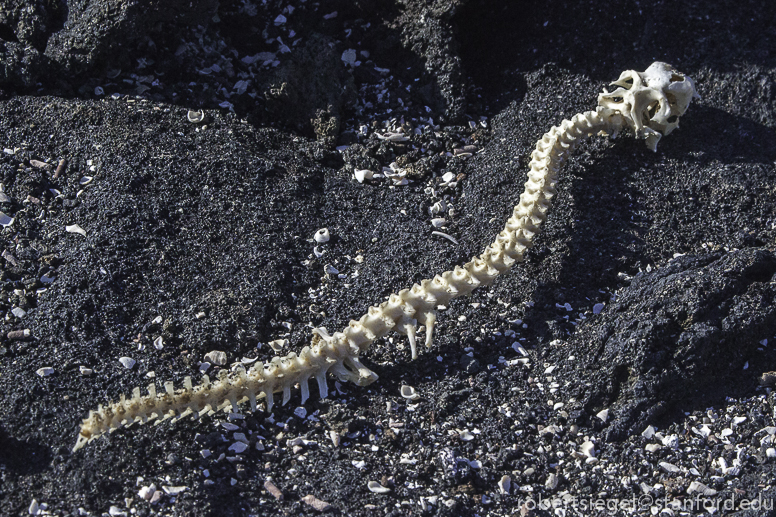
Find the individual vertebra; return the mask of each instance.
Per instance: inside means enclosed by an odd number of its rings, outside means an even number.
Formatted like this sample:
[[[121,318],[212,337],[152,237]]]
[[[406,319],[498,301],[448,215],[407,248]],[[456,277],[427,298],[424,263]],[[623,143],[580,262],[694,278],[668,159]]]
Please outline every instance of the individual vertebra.
[[[299,383],[303,404],[309,397],[308,381],[315,378],[321,398],[327,397],[326,375],[330,373],[339,379],[350,381],[363,386],[375,381],[378,377],[357,359],[377,339],[392,331],[408,335],[413,360],[417,357],[416,331],[420,325],[425,326],[425,344],[430,348],[437,316],[433,308],[447,303],[452,299],[469,294],[478,287],[491,284],[497,276],[522,260],[545,219],[556,189],[559,170],[576,147],[588,138],[599,133],[615,135],[627,126],[654,151],[658,139],[675,128],[696,93],[692,80],[675,71],[669,64],[655,62],[643,73],[626,70],[614,84],[619,89],[599,95],[599,108],[575,116],[548,131],[537,144],[533,153],[525,189],[504,228],[482,254],[463,265],[391,295],[387,301],[372,307],[357,321],[351,321],[345,329],[330,336],[324,328],[315,329],[311,346],[282,357],[276,357],[266,364],[256,362],[248,371],[242,368],[230,374],[223,370],[214,382],[204,375],[201,385],[193,386],[190,377],[185,377],[183,389],[175,390],[172,382],[164,383],[165,392],[159,395],[153,383],[144,397],[136,387],[130,399],[124,396],[117,402],[90,412],[83,421],[74,451],[104,433],[128,424],[156,419],[158,423],[192,414],[200,415],[231,406],[236,412],[238,404],[248,401],[255,412],[258,399],[265,398],[268,411],[272,409],[275,393],[283,392],[283,405],[290,399],[292,387]]]

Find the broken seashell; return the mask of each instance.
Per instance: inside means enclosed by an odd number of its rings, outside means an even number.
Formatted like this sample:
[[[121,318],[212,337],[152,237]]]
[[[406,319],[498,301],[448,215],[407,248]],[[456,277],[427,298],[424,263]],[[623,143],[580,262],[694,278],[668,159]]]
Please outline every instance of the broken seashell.
[[[36,374],[42,377],[48,376],[54,373],[54,369],[50,367],[42,367],[36,371]]]
[[[368,481],[368,488],[371,492],[381,494],[385,494],[390,493],[391,489],[383,486],[379,483],[375,481]]]
[[[4,213],[0,211],[0,223],[3,227],[7,227],[13,224],[15,218],[10,217]]]
[[[75,225],[69,225],[65,227],[65,230],[70,233],[77,233],[86,236],[86,231],[78,225],[74,224]]]
[[[414,388],[410,386],[402,385],[400,390],[401,396],[406,399],[411,400],[416,400],[420,398],[419,394],[417,394]]]
[[[474,439],[475,438],[473,434],[469,431],[467,430],[462,430],[464,431],[459,431],[459,439],[463,441],[470,441]]]
[[[162,350],[163,348],[163,338],[160,336],[154,340],[154,347],[158,350]]]
[[[285,345],[287,344],[287,340],[283,339],[279,339],[268,342],[268,345],[276,352],[280,352]]]
[[[330,239],[330,233],[328,229],[325,228],[317,230],[314,236],[314,240],[319,243],[324,243],[329,241]]]
[[[124,356],[119,358],[119,362],[127,369],[132,369],[136,362],[135,360],[129,357]]]
[[[511,486],[511,479],[509,475],[504,475],[498,483],[500,494],[508,494],[510,490]]]
[[[366,169],[356,169],[354,172],[354,177],[359,183],[363,183],[366,180],[372,179],[374,175],[373,171]]]
[[[580,446],[580,452],[589,458],[595,458],[595,444],[589,440],[585,442]]]
[[[79,183],[82,187],[83,186],[87,185],[93,181],[93,177],[91,176],[84,176],[80,178]]]
[[[212,364],[219,366],[224,366],[227,362],[227,356],[225,352],[215,350],[205,354],[205,359]]]
[[[197,124],[203,122],[205,118],[204,110],[195,111],[190,109],[187,114],[187,118],[189,122]]]

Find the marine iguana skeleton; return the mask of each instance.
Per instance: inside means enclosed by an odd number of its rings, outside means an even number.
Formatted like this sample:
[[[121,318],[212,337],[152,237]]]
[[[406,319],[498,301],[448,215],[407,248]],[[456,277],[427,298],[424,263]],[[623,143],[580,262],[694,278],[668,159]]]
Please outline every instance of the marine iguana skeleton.
[[[131,397],[122,396],[119,401],[93,410],[83,422],[73,452],[105,433],[129,424],[157,419],[157,424],[166,420],[210,413],[231,406],[235,412],[241,402],[250,401],[252,411],[256,411],[258,399],[265,398],[267,410],[271,412],[277,391],[283,393],[283,405],[290,399],[292,387],[299,384],[302,404],[310,397],[308,382],[315,378],[321,398],[328,396],[326,374],[364,386],[376,381],[377,375],[360,362],[359,357],[376,340],[392,331],[408,335],[413,360],[417,357],[416,329],[425,324],[425,345],[431,347],[436,318],[435,306],[449,303],[451,299],[470,294],[475,288],[491,284],[497,276],[523,260],[547,215],[551,199],[555,195],[558,173],[572,151],[588,138],[599,133],[614,135],[628,127],[654,151],[660,138],[675,129],[693,97],[698,97],[693,81],[663,62],[654,62],[643,74],[632,70],[624,71],[613,84],[618,89],[598,95],[598,108],[577,115],[553,128],[539,140],[533,153],[525,189],[504,228],[482,254],[463,265],[391,295],[387,301],[372,307],[358,321],[352,320],[343,331],[329,335],[325,328],[315,328],[311,345],[296,353],[274,358],[268,363],[257,362],[247,371],[243,368],[231,373],[221,370],[214,382],[204,375],[200,385],[194,387],[190,377],[185,377],[183,389],[176,390],[171,381],[164,384],[164,393],[157,393],[155,384],[148,385],[148,395],[141,395],[140,388],[135,388]]]

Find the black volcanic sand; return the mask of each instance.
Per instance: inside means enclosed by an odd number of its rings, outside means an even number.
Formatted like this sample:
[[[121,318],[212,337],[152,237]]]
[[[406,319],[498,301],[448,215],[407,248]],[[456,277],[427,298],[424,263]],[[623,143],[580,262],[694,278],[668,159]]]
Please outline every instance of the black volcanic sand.
[[[316,515],[307,494],[329,504],[333,515],[552,515],[525,499],[641,501],[635,515],[690,502],[699,494],[720,505],[720,515],[774,515],[775,395],[759,383],[762,373],[776,370],[776,14],[766,2],[567,2],[407,1],[399,2],[170,2],[152,10],[124,0],[54,3],[14,0],[0,3],[0,210],[4,215],[0,304],[0,515],[26,515],[35,499],[39,515]],[[411,362],[406,339],[394,334],[376,343],[362,360],[381,377],[366,389],[329,380],[330,397],[301,405],[297,394],[270,416],[261,412],[118,430],[72,454],[80,421],[90,410],[152,382],[199,380],[207,352],[224,351],[231,362],[271,359],[270,341],[283,340],[283,354],[309,344],[312,325],[338,330],[388,295],[466,261],[493,240],[520,196],[531,149],[549,127],[595,105],[596,94],[625,69],[643,70],[654,60],[668,61],[695,80],[700,97],[654,154],[629,136],[589,141],[568,161],[547,223],[523,265],[441,311],[433,348]],[[358,168],[380,173],[394,162],[409,182],[353,179]],[[568,507],[570,515],[633,514],[627,511]],[[151,502],[137,493],[152,484],[159,492]],[[406,142],[383,139],[400,128],[410,137]],[[418,400],[401,398],[402,385],[414,386]],[[327,227],[332,239],[317,244],[312,235]],[[386,495],[369,490],[370,480],[391,489]],[[766,509],[740,503],[759,496]],[[137,361],[129,370],[118,361],[124,356]],[[443,228],[433,228],[431,218],[446,218]],[[595,459],[580,451],[594,443]],[[234,452],[243,435],[250,447]],[[682,515],[707,514],[697,507]]]

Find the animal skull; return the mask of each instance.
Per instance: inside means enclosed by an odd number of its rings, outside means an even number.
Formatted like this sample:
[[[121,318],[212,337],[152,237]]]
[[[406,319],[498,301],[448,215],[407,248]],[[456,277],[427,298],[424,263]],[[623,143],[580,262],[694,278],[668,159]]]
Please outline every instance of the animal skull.
[[[683,115],[692,99],[699,96],[691,79],[673,69],[671,65],[661,62],[655,62],[642,73],[633,70],[623,71],[618,80],[610,84],[619,87],[611,93],[606,90],[597,98],[600,107],[617,111],[623,116],[639,138],[644,138],[648,147],[655,152],[659,139],[678,127],[679,117]]]

